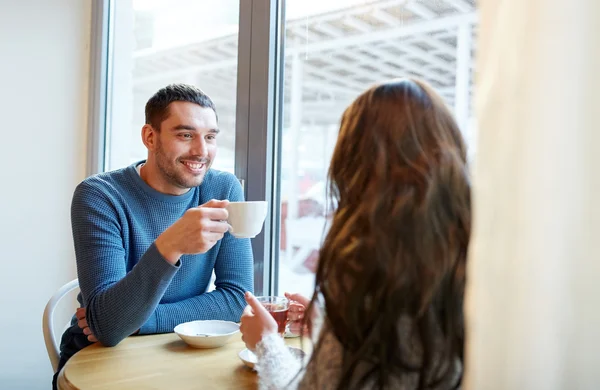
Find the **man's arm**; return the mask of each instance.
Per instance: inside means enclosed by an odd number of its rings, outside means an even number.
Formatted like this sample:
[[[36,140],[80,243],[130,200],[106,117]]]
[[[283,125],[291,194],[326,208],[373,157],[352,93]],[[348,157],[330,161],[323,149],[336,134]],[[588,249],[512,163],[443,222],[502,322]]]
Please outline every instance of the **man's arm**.
[[[172,332],[176,325],[188,321],[214,319],[238,322],[246,305],[244,295],[247,290],[253,292],[253,258],[251,245],[249,239],[237,239],[227,232],[221,241],[215,265],[215,272],[216,278],[214,291],[186,299],[175,303],[159,304],[153,314],[140,330],[140,334],[146,334]],[[231,177],[233,182],[228,197],[229,201],[243,201],[244,199],[242,187],[235,177]]]
[[[117,211],[105,195],[94,187],[86,183],[81,183],[75,191],[71,207],[71,218],[79,282],[86,309],[86,318],[91,331],[104,346],[113,346],[139,329],[151,316],[179,267],[168,263],[159,252],[153,243],[129,273],[126,272],[125,253]]]
[[[246,304],[243,298],[245,291],[253,291],[253,279],[252,254],[249,239],[237,239],[227,233],[222,240],[215,266],[216,282],[214,291],[186,299],[178,302],[163,304],[159,304],[149,320],[140,328],[140,334],[164,333],[173,331],[174,327],[180,323],[197,320],[222,320],[239,322],[241,315]]]

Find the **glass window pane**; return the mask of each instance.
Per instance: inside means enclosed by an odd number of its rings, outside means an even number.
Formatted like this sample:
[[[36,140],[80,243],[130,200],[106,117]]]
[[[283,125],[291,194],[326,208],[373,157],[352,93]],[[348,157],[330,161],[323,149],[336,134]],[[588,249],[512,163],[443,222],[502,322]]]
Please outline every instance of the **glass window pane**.
[[[471,155],[474,151],[475,128],[470,105],[471,98],[473,58],[473,39],[476,32],[476,9],[474,0],[400,0],[396,1],[348,0],[286,0],[285,70],[281,165],[281,219],[279,269],[278,281],[279,291],[299,292],[308,295],[312,293],[319,247],[326,230],[326,177],[330,158],[335,144],[342,112],[361,92],[376,83],[399,77],[408,76],[424,79],[440,92],[454,112],[468,142]]]
[[[116,3],[113,51],[113,67],[111,80],[106,155],[106,169],[116,169],[146,158],[147,152],[141,141],[141,129],[144,123],[144,106],[149,97],[159,89],[171,83],[187,83],[197,86],[210,96],[215,103],[219,119],[219,150],[212,167],[234,173],[235,125],[237,70],[237,53],[239,17],[239,0],[223,0],[216,2],[209,0],[120,0]]]

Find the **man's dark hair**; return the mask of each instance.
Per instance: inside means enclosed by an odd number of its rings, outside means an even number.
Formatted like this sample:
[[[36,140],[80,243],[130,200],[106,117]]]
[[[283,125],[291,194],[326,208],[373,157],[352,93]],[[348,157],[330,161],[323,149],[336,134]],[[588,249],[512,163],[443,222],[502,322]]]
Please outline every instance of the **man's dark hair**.
[[[180,101],[194,103],[206,108],[210,108],[216,113],[216,109],[213,100],[200,89],[194,86],[186,84],[170,84],[156,92],[147,102],[145,108],[145,123],[151,125],[156,131],[160,131],[160,125],[169,116],[168,106],[173,102]]]

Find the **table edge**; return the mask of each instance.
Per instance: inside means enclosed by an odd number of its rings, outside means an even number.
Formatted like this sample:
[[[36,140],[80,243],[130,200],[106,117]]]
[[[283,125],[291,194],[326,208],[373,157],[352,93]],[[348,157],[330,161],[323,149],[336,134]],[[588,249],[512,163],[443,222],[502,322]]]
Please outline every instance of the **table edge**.
[[[65,368],[63,367],[59,373],[58,377],[57,378],[57,386],[58,390],[80,390],[72,384],[68,379],[65,374]]]

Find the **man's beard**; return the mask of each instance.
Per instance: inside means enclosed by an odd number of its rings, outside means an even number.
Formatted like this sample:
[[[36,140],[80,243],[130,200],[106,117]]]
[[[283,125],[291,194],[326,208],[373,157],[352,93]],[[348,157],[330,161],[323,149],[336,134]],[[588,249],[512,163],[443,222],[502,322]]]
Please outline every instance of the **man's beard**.
[[[199,186],[202,182],[212,163],[209,158],[185,157],[181,157],[172,162],[165,154],[160,140],[158,140],[155,155],[158,169],[168,181],[171,184],[183,189],[187,189]],[[178,161],[181,159],[193,160],[205,164],[204,173],[198,176],[185,175],[183,171],[183,164]],[[182,168],[178,169],[178,165],[182,165]]]

